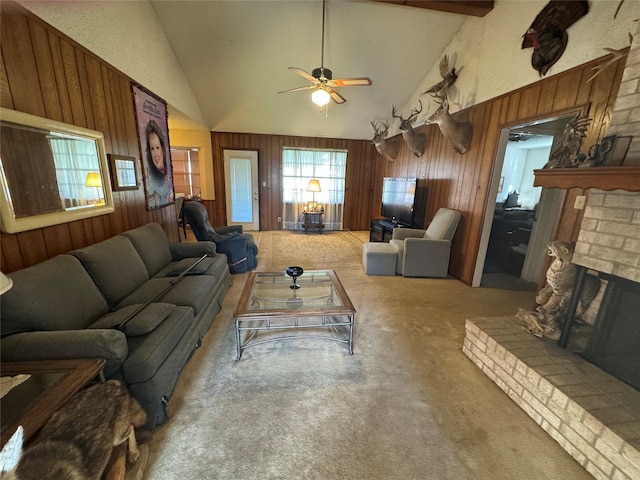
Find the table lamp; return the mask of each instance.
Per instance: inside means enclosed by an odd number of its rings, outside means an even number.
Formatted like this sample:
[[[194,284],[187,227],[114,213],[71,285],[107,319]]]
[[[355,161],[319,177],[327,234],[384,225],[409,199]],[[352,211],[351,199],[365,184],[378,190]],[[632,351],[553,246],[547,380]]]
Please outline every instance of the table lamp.
[[[318,179],[312,178],[314,179],[310,179],[306,191],[308,192],[312,192],[312,197],[313,201],[307,204],[307,211],[314,211],[318,205],[315,201],[315,192],[321,192],[320,184]]]

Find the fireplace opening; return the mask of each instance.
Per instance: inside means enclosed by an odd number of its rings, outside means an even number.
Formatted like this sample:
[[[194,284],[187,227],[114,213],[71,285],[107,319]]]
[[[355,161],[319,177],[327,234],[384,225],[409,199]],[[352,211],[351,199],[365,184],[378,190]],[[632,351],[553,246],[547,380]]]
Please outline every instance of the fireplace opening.
[[[600,306],[596,317],[593,326],[573,328],[569,334],[569,329],[565,329],[567,336],[564,343],[559,342],[560,346],[565,346],[569,336],[573,337],[569,348],[590,362],[640,391],[640,284],[617,276],[600,272],[598,277],[607,282]],[[576,281],[574,294],[579,294],[580,282]],[[570,311],[567,318],[573,320],[575,313]]]

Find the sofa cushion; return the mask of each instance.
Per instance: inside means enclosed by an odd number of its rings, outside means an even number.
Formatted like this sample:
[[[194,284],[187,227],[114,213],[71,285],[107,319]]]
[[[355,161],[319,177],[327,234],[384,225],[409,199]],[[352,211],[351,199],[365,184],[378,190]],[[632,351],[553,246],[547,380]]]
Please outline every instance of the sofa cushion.
[[[71,330],[84,328],[108,312],[109,308],[105,299],[76,257],[68,255],[59,255],[41,263],[9,274],[7,275],[13,282],[13,288],[2,295],[1,303],[2,313],[2,336],[19,332],[34,331]]]
[[[195,275],[193,276],[186,276],[181,279],[162,296],[154,300],[172,304],[192,307],[197,315],[207,303],[217,287],[219,281],[217,276],[209,275]],[[155,297],[158,293],[162,292],[176,278],[172,277],[151,279],[124,299],[117,305],[117,309],[134,304],[143,304]]]
[[[148,335],[128,337],[129,357],[123,362],[123,375],[128,383],[136,383],[146,381],[153,377],[156,372],[182,338],[194,321],[193,309],[187,307],[175,307],[169,316],[165,319],[153,330]]]
[[[149,277],[146,267],[139,255],[128,238],[118,235],[107,240],[81,249],[72,251],[71,254],[75,256],[80,260],[98,288],[111,306],[115,305],[145,282]]]
[[[115,312],[111,312],[92,324],[89,328],[107,329],[108,328],[117,328],[123,321],[127,320],[120,330],[128,337],[142,335],[146,335],[158,326],[164,319],[168,317],[175,306],[165,303],[152,303],[148,305],[140,304],[127,306]]]
[[[170,249],[170,244],[165,232],[159,224],[155,223],[148,223],[146,225],[121,233],[129,239],[147,268],[149,277],[153,277],[168,264],[172,261],[172,257]]]

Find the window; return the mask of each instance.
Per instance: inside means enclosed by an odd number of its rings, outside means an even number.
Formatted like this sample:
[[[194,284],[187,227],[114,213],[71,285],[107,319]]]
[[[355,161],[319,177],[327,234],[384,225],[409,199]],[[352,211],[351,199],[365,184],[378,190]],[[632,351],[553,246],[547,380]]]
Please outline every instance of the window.
[[[199,196],[201,192],[201,188],[199,166],[199,152],[197,148],[186,148],[178,147],[176,148],[171,148],[171,157],[173,172],[173,178],[175,193],[183,193],[187,198],[191,198],[195,196]]]
[[[347,150],[319,150],[284,148],[283,153],[282,175],[283,197],[283,225],[285,229],[298,229],[300,224],[300,215],[309,202],[321,204],[324,210],[323,221],[326,230],[341,230],[345,185]],[[311,179],[317,179],[320,184],[320,192],[308,192],[307,188]]]

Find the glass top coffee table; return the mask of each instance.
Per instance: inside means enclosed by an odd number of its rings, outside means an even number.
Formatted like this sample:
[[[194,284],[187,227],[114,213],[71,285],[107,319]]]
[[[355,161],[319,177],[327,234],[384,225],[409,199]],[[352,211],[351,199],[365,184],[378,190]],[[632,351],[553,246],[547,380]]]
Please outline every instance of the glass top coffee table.
[[[353,328],[356,311],[334,270],[314,270],[305,272],[295,280],[299,288],[291,288],[294,283],[292,279],[283,272],[251,272],[248,278],[234,315],[236,327],[237,361],[245,349],[264,343],[283,339],[314,338],[333,340],[348,345],[349,353],[353,354]],[[293,329],[310,329],[311,334],[292,334]],[[264,331],[272,331],[267,335],[259,335]],[[319,334],[324,330],[329,330],[328,334]]]

